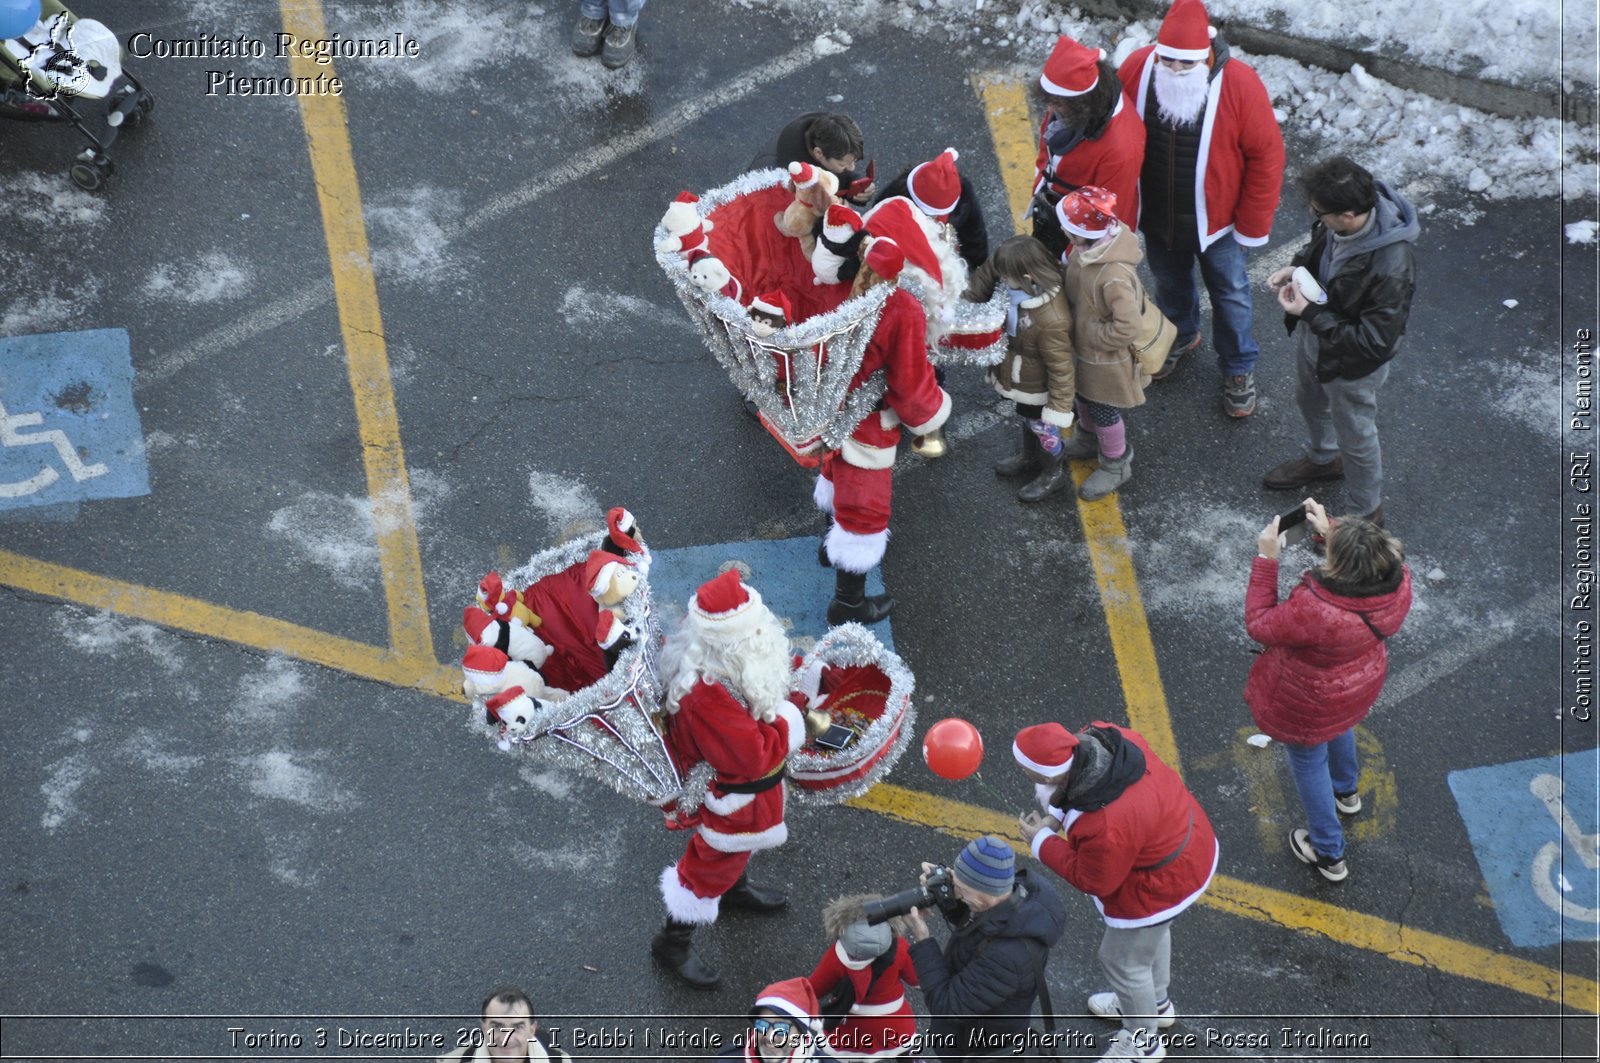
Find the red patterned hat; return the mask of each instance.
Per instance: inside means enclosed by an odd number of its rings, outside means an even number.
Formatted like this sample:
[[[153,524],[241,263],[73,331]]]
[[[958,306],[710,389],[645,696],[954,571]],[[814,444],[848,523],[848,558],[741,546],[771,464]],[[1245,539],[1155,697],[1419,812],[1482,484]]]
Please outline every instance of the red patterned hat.
[[[1108,190],[1097,186],[1083,186],[1066,195],[1057,205],[1057,217],[1063,229],[1088,239],[1098,239],[1110,233],[1116,225],[1115,207],[1117,202],[1117,196]]]

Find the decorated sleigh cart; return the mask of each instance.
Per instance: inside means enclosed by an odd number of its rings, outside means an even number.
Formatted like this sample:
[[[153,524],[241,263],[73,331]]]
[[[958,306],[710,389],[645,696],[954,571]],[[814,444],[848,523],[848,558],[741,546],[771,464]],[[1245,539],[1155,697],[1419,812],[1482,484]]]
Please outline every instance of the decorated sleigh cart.
[[[619,653],[605,654],[592,637],[605,612],[591,595],[592,559],[607,539],[601,532],[542,552],[503,579],[506,587],[523,587],[516,599],[539,618],[537,632],[550,651],[540,666],[541,678],[561,694],[518,701],[517,714],[493,709],[500,697],[475,697],[472,719],[507,752],[596,779],[629,798],[669,810],[679,819],[695,812],[704,797],[711,770],[703,764],[686,773],[680,770],[671,752],[657,656],[662,640],[661,622],[648,580],[649,563],[639,565],[639,583],[615,608],[631,640]],[[832,629],[818,641],[798,671],[821,659],[821,709],[850,735],[836,750],[807,743],[788,760],[792,796],[804,804],[834,804],[862,793],[893,767],[909,743],[915,724],[912,674],[903,661],[862,626],[851,624]]]
[[[892,286],[882,284],[852,298],[850,282],[826,283],[815,274],[800,240],[781,233],[774,221],[796,197],[789,173],[780,169],[751,172],[690,202],[703,225],[704,250],[726,269],[728,285],[709,289],[682,248],[675,246],[663,225],[655,233],[657,259],[711,351],[747,400],[755,404],[765,427],[802,465],[816,465],[826,451],[838,448],[860,420],[877,407],[886,387],[880,374],[850,389]],[[984,304],[962,302],[949,287],[933,293],[928,275],[906,270],[899,282],[930,310],[929,353],[935,364],[995,365],[1003,355],[1006,306],[1003,291]],[[795,313],[787,325],[768,335],[758,333],[748,309],[756,295],[781,291]]]

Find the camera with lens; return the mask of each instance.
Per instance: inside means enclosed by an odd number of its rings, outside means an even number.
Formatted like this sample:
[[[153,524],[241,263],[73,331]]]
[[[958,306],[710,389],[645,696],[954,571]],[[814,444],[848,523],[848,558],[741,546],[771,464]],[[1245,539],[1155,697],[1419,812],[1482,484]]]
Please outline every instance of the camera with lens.
[[[947,912],[960,903],[955,896],[953,874],[947,866],[938,865],[928,872],[925,883],[878,900],[865,902],[863,908],[867,923],[874,925],[882,923],[893,917],[906,914],[913,908],[925,908],[936,906]]]

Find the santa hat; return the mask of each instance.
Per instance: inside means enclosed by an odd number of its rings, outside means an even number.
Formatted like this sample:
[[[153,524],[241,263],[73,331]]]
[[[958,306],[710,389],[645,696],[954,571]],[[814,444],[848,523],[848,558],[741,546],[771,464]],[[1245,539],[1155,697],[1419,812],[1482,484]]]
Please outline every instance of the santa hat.
[[[905,265],[905,255],[896,242],[887,236],[871,240],[867,246],[865,261],[869,268],[881,277],[890,280],[896,279]]]
[[[859,213],[850,207],[843,204],[833,204],[828,207],[824,217],[823,236],[836,243],[844,243],[863,228],[864,223]]]
[[[1204,61],[1209,57],[1216,32],[1208,23],[1208,15],[1201,0],[1175,0],[1164,19],[1158,32],[1155,55],[1166,58],[1189,61]]]
[[[612,610],[602,610],[599,615],[595,636],[597,645],[605,651],[614,647],[626,636],[631,635],[627,626]]]
[[[1079,740],[1059,723],[1047,723],[1027,727],[1018,732],[1013,742],[1013,755],[1018,764],[1031,771],[1049,778],[1061,775],[1069,769]]]
[[[961,193],[961,178],[956,166],[958,151],[950,146],[934,159],[916,166],[910,172],[907,179],[908,195],[920,210],[942,222],[953,212],[959,201]]]
[[[770,317],[776,317],[787,324],[793,324],[793,308],[785,293],[775,290],[768,293],[756,296],[749,305],[748,310],[763,314]]]
[[[479,644],[470,646],[462,657],[462,667],[465,679],[479,685],[488,685],[498,679],[508,663],[509,659],[504,653],[494,647]]]
[[[487,610],[497,616],[503,617],[509,615],[512,602],[505,602],[505,591],[501,580],[496,571],[491,571],[480,582],[478,593],[479,600]]]
[[[624,566],[632,568],[632,562],[608,553],[596,550],[589,554],[585,567],[585,582],[590,594],[597,597],[605,592],[612,580]]]
[[[799,1022],[803,1028],[814,1032],[820,1024],[818,999],[814,988],[808,978],[798,977],[770,984],[760,992],[751,1010],[752,1017],[763,1008],[791,1017]]]
[[[1056,206],[1057,217],[1063,229],[1088,239],[1098,239],[1110,233],[1116,225],[1115,208],[1117,201],[1116,195],[1108,190],[1097,186],[1083,186],[1066,195]]]
[[[689,603],[689,617],[703,629],[735,634],[750,626],[757,611],[752,607],[761,604],[761,597],[754,589],[742,583],[737,569],[732,568],[701,585]]]
[[[936,287],[943,287],[943,273],[938,257],[918,216],[920,212],[909,199],[902,197],[890,197],[871,208],[864,216],[866,228],[874,237],[889,237],[898,246],[906,261],[926,273]]]
[[[463,627],[471,641],[475,643],[481,643],[486,629],[493,621],[491,616],[481,608],[470,606],[463,609]]]
[[[631,553],[641,553],[644,546],[636,539],[638,526],[637,521],[631,512],[625,508],[620,506],[610,508],[606,518],[609,540],[620,548]]]
[[[789,164],[787,168],[792,181],[796,188],[808,188],[814,186],[820,179],[820,174],[817,167],[810,163],[797,161]]]
[[[528,701],[530,710],[532,706],[532,699],[528,697],[523,687],[519,686],[512,686],[488,699],[486,703],[486,715],[497,721],[504,722],[501,712],[520,698]]]
[[[1082,95],[1094,89],[1099,81],[1099,62],[1107,57],[1104,49],[1091,49],[1064,35],[1059,37],[1040,75],[1040,85],[1050,96],[1071,97]]]

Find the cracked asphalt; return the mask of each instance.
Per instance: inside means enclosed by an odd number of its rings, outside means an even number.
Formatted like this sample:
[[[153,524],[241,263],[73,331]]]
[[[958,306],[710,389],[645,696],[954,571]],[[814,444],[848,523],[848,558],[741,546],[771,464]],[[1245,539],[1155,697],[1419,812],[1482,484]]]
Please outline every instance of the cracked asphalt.
[[[492,983],[524,983],[566,1044],[606,1022],[733,1035],[756,988],[810,970],[823,949],[818,910],[834,894],[908,886],[920,860],[953,856],[959,841],[860,809],[796,810],[790,844],[752,864],[756,880],[786,886],[795,910],[774,919],[730,918],[703,938],[728,987],[708,997],[675,988],[651,970],[645,947],[661,915],[654,879],[682,848],[652,817],[591,783],[513,763],[471,732],[459,703],[0,586],[4,684],[0,1012],[3,1036],[5,1057],[288,1058],[283,1046],[237,1046],[227,1027],[312,1041],[318,1027],[453,1034]],[[1371,827],[1351,843],[1351,881],[1331,887],[1292,859],[1282,841],[1299,813],[1280,753],[1248,747],[1242,598],[1257,529],[1294,500],[1261,490],[1259,476],[1298,446],[1293,376],[1279,316],[1259,297],[1261,411],[1244,424],[1222,418],[1207,355],[1192,359],[1129,419],[1140,465],[1119,500],[1186,776],[1219,830],[1225,875],[1357,913],[1308,931],[1280,926],[1281,910],[1196,908],[1175,927],[1176,1057],[1552,1059],[1594,1046],[1594,1019],[1496,983],[1438,972],[1415,953],[1372,951],[1362,914],[1594,979],[1595,943],[1513,947],[1501,928],[1445,776],[1456,770],[1595,748],[1594,731],[1560,727],[1558,361],[1570,324],[1595,320],[1594,256],[1562,244],[1559,203],[1480,200],[1443,182],[1412,190],[1428,205],[1409,340],[1382,398],[1390,526],[1407,542],[1419,607],[1392,646],[1390,694],[1364,726],[1387,771]],[[651,12],[638,63],[611,83],[562,52],[568,12],[488,4],[528,54],[503,70],[443,63],[428,75],[340,63],[418,529],[434,645],[447,664],[460,650],[459,613],[484,569],[515,564],[619,502],[638,512],[656,549],[816,535],[809,477],[751,422],[652,261],[650,228],[674,193],[724,182],[795,112],[839,103],[860,117],[882,172],[957,144],[997,236],[1007,223],[999,170],[970,77],[995,57],[889,31],[857,33],[848,50],[752,86],[741,77],[811,36],[783,18],[723,3]],[[119,176],[104,198],[81,202],[63,175],[71,139],[54,127],[0,127],[3,260],[18,281],[0,312],[20,333],[120,327],[130,332],[152,494],[61,510],[0,511],[0,549],[380,646],[388,639],[357,424],[304,130],[287,100],[203,98],[201,62],[151,60],[135,67],[162,99],[155,122],[119,145]],[[885,582],[899,601],[893,638],[916,674],[922,722],[959,714],[979,724],[991,748],[987,780],[1024,808],[1030,791],[1004,764],[1011,733],[1037,720],[1124,719],[1121,688],[1075,506],[1065,497],[1025,510],[989,468],[1013,443],[1013,422],[973,371],[953,372],[953,454],[938,463],[902,458]],[[1088,899],[1069,895],[1069,929],[1048,972],[1062,1030],[1101,1036],[1081,1000],[1104,986],[1094,958],[1100,926]],[[270,35],[277,6],[130,0],[113,25]],[[934,795],[992,808],[986,790],[934,778],[911,753],[891,781]],[[1304,211],[1288,192],[1258,280],[1303,241]],[[355,34],[409,8],[396,3],[328,7],[329,28]],[[1289,129],[1291,170],[1326,147]],[[84,252],[62,266],[61,237]]]

